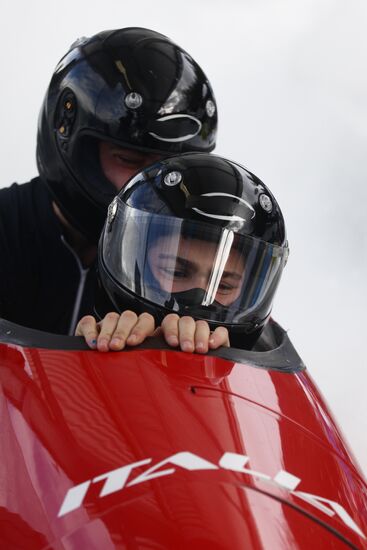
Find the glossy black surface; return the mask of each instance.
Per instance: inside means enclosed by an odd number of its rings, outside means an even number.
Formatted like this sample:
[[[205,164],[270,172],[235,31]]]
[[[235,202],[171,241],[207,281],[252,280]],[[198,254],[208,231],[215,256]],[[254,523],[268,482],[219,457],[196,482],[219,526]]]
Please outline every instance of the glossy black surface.
[[[40,175],[47,183],[69,221],[88,236],[96,240],[102,227],[107,206],[115,193],[114,188],[103,175],[98,160],[97,150],[91,138],[114,141],[123,146],[169,154],[185,151],[211,151],[215,146],[217,115],[214,96],[208,79],[193,58],[168,38],[151,30],[138,28],[127,28],[114,31],[105,31],[76,44],[59,63],[49,85],[39,119],[37,150],[37,159]],[[131,94],[142,103],[138,106],[129,107]]]

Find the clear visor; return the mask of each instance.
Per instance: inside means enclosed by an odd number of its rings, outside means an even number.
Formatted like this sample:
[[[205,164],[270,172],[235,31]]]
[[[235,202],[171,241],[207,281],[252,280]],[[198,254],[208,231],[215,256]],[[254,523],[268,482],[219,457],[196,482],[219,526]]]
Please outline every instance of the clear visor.
[[[142,212],[129,207],[117,200],[115,205],[110,207],[110,218],[114,216],[111,224],[106,226],[103,241],[103,261],[109,273],[118,284],[148,301],[178,313],[224,323],[243,323],[249,314],[260,308],[264,317],[270,312],[272,299],[285,259],[285,249],[265,242],[205,223]]]

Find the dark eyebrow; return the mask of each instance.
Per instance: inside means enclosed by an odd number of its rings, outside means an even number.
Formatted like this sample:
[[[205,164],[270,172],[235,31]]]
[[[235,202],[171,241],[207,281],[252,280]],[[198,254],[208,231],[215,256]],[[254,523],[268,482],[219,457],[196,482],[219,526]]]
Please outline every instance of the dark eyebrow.
[[[180,264],[182,268],[183,267],[187,267],[193,269],[198,264],[186,259],[172,255],[161,253],[159,255],[159,259],[163,259],[170,260],[174,261],[176,264]]]
[[[235,272],[224,271],[222,277],[222,278],[226,277],[227,278],[229,277],[234,279],[239,280],[242,278],[242,274]]]
[[[159,259],[166,259],[174,261],[182,267],[193,269],[197,266],[198,262],[196,263],[186,259],[172,255],[161,253],[159,255]],[[224,271],[222,275],[222,278],[231,278],[236,280],[240,280],[242,278],[242,274],[240,274],[236,272]]]

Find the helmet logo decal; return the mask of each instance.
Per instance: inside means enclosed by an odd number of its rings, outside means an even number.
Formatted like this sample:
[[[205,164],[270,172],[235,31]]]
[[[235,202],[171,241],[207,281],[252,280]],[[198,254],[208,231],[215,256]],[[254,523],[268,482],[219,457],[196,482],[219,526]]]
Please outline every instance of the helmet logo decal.
[[[255,211],[251,205],[244,199],[235,195],[230,194],[226,193],[216,192],[212,192],[210,193],[205,193],[199,196],[204,197],[228,197],[236,200],[242,204],[244,204],[251,214],[250,220],[255,217]],[[207,217],[216,219],[220,220],[235,221],[246,221],[248,220],[240,216],[234,215],[226,215],[214,214],[207,212],[205,212],[197,208],[192,208],[195,212],[199,214]]]
[[[124,101],[126,106],[131,109],[135,109],[139,108],[142,104],[143,103],[143,99],[142,97],[139,93],[135,92],[129,92],[131,93],[127,94]]]
[[[157,139],[161,141],[168,142],[182,142],[191,139],[197,135],[201,131],[202,125],[201,121],[195,117],[190,115],[184,114],[174,114],[172,115],[168,115],[157,119],[156,122],[163,123],[170,121],[175,119],[179,121],[184,121],[185,119],[189,121],[193,121],[197,127],[195,131],[191,133],[180,136],[174,137],[165,137],[155,132],[149,132],[150,135]]]
[[[216,110],[216,108],[214,103],[212,100],[208,100],[206,103],[206,111],[207,115],[211,118],[214,114]]]
[[[176,171],[171,171],[173,172],[169,172],[164,178],[164,183],[168,186],[174,186],[179,184],[182,180],[182,176],[180,172]]]
[[[259,198],[259,202],[261,207],[268,213],[269,213],[272,211],[273,205],[271,200],[268,195],[262,194],[261,194]]]

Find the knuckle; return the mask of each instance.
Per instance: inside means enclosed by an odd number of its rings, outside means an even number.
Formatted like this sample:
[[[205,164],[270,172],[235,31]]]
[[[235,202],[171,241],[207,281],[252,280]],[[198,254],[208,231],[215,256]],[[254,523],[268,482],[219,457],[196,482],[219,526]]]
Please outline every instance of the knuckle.
[[[182,316],[180,320],[180,325],[184,328],[194,327],[195,326],[195,322],[193,318],[189,316]]]
[[[95,322],[94,317],[90,315],[89,315],[82,317],[83,318],[79,321],[79,325],[83,327],[89,326]]]
[[[119,318],[119,314],[116,312],[110,312],[106,314],[105,319],[107,320],[114,321]]]
[[[178,315],[174,313],[172,313],[165,316],[161,324],[164,326],[165,326],[168,324],[172,325],[171,324],[173,323],[177,325],[177,324],[179,320],[180,319]]]
[[[178,321],[180,318],[178,314],[175,313],[171,313],[169,314],[164,318],[170,321]]]
[[[203,320],[200,320],[196,321],[196,326],[200,329],[205,329],[209,330],[209,326],[207,322],[208,321]]]
[[[181,317],[181,320],[186,322],[187,321],[191,320],[193,318],[187,315],[185,315]]]
[[[122,313],[122,318],[123,316],[124,320],[131,321],[136,321],[138,317],[136,313],[130,310],[127,310]]]
[[[154,320],[153,316],[147,312],[144,312],[139,315],[139,320],[147,321],[151,322],[150,321]]]

